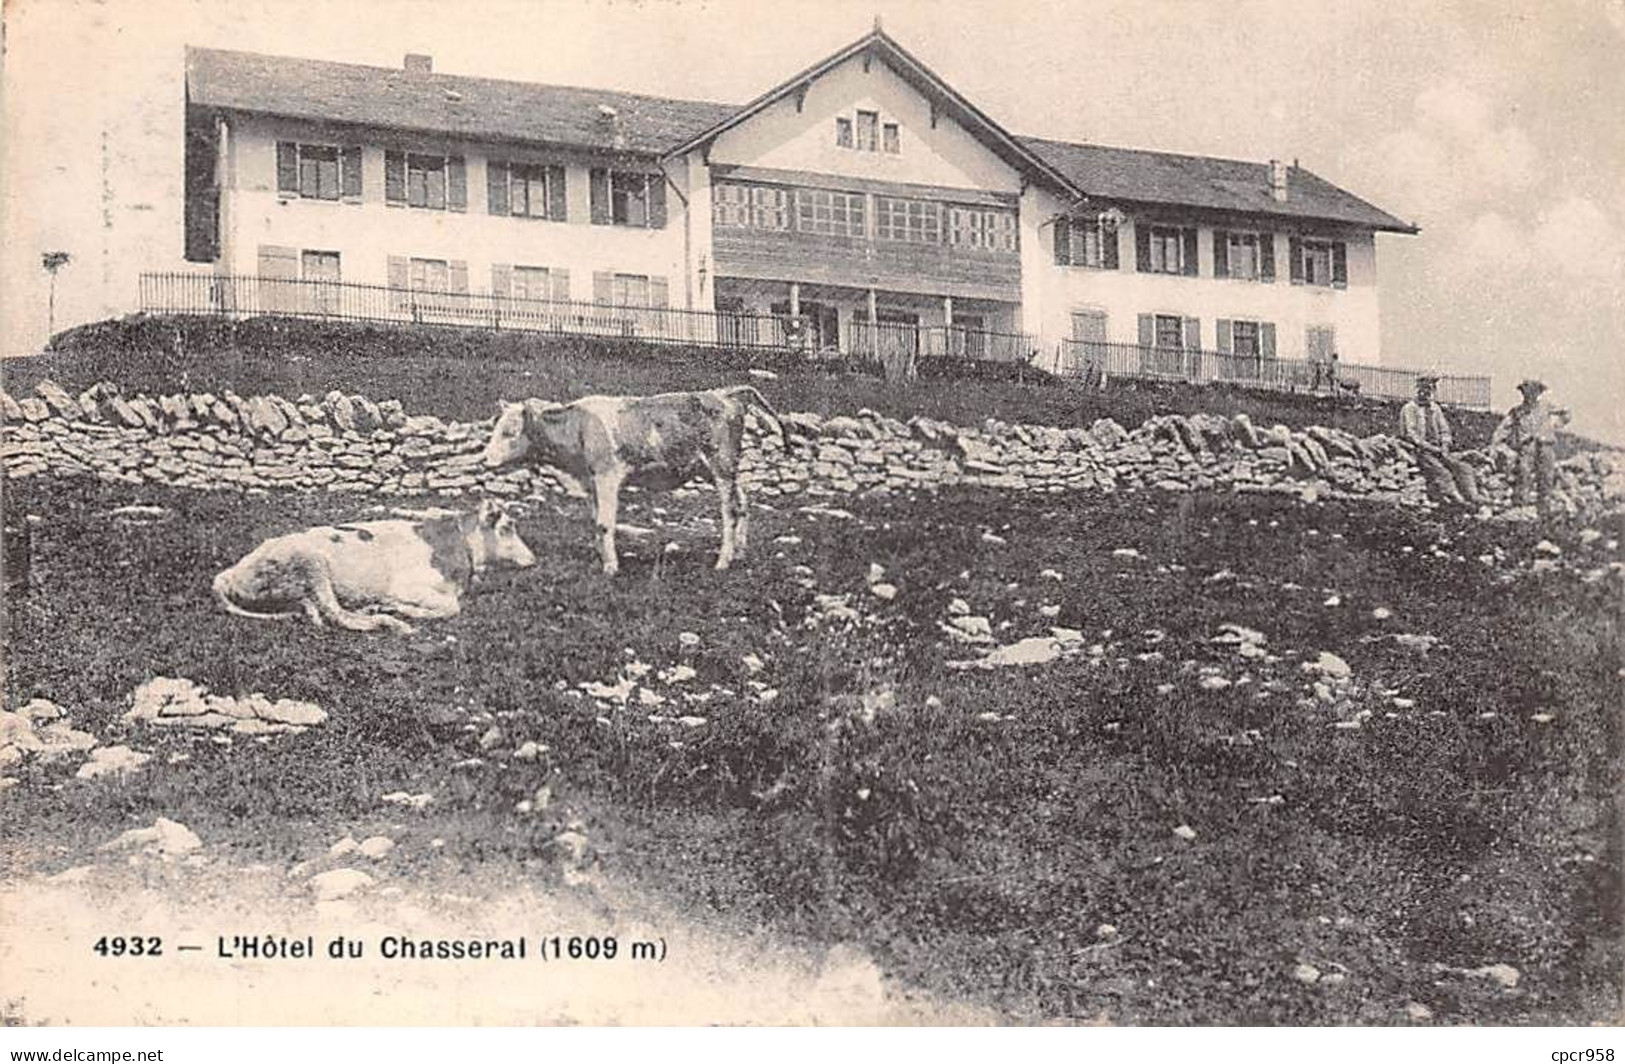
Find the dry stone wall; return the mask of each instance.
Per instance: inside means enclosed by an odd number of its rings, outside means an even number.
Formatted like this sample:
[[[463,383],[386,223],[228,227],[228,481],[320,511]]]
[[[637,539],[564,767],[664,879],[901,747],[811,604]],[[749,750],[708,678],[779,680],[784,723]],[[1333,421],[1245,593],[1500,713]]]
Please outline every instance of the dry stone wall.
[[[987,422],[977,427],[955,426],[921,417],[904,422],[865,410],[851,417],[785,413],[788,443],[751,423],[742,477],[754,496],[831,496],[967,485],[1042,492],[1135,490],[1277,492],[1313,498],[1365,498],[1414,508],[1427,505],[1425,489],[1409,448],[1388,434],[1362,438],[1324,427],[1257,426],[1245,415],[1159,415],[1130,430],[1107,418],[1084,429]],[[491,423],[458,423],[406,412],[400,402],[332,392],[323,397],[238,396],[234,394],[123,395],[115,385],[99,384],[76,396],[48,381],[22,399],[0,392],[0,460],[9,476],[92,476],[135,484],[157,483],[189,488],[350,492],[392,495],[487,493],[502,496],[580,490],[550,470],[485,470],[479,458]],[[1610,508],[1623,496],[1621,478],[1606,456],[1591,453],[1560,463],[1559,505],[1574,513]],[[1511,487],[1485,456],[1470,455],[1493,508],[1506,510]]]

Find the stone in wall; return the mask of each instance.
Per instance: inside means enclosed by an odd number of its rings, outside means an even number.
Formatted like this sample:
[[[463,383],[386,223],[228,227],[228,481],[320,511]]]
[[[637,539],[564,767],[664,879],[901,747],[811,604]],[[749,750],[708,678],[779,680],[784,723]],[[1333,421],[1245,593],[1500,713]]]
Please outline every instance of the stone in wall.
[[[788,442],[750,425],[743,465],[752,489],[771,495],[867,493],[971,484],[1014,490],[1105,492],[1126,489],[1313,492],[1426,506],[1425,490],[1407,446],[1385,433],[1362,439],[1327,427],[1258,429],[1246,415],[1159,415],[1130,430],[1105,417],[1086,428],[1007,424],[991,418],[977,427],[955,426],[918,416],[905,422],[869,411],[826,418],[803,412],[784,413]],[[406,413],[399,402],[331,391],[324,398],[195,394],[125,398],[114,384],[93,385],[76,400],[49,381],[21,401],[0,391],[0,410],[6,414],[0,457],[10,475],[94,475],[114,480],[255,491],[290,490],[408,495],[432,491],[510,495],[539,492],[584,494],[580,485],[552,470],[485,470],[478,459],[490,422],[460,423]],[[1561,506],[1585,510],[1619,498],[1625,479],[1605,456],[1588,454],[1559,465]],[[1506,475],[1472,454],[1484,489],[1497,507],[1511,503]]]

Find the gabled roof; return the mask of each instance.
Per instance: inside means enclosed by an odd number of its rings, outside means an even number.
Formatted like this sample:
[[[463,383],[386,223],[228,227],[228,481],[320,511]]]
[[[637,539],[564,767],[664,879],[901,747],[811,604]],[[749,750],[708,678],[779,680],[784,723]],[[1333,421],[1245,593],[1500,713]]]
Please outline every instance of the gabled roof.
[[[187,88],[192,105],[311,120],[400,129],[472,138],[520,141],[656,155],[737,110],[735,105],[678,100],[605,90],[555,86],[201,48],[187,48]],[[618,121],[606,122],[599,108],[614,107]]]
[[[1048,162],[974,106],[877,26],[873,30],[834,54],[795,75],[688,140],[669,149],[667,155],[679,155],[698,148],[775,103],[801,90],[804,86],[851,59],[864,55],[887,62],[902,78],[1015,169],[1061,190],[1072,191],[1067,179]]]
[[[681,154],[709,141],[841,63],[869,49],[1013,167],[1071,197],[1333,222],[1401,233],[1416,233],[1417,228],[1297,166],[1289,171],[1289,199],[1277,202],[1270,194],[1268,164],[1073,143],[1009,134],[878,29],[745,105],[683,100],[598,89],[558,86],[191,47],[186,52],[188,100],[191,106],[455,137],[620,152],[654,158]],[[616,121],[605,121],[603,107],[615,109]]]
[[[1300,167],[1290,166],[1287,175],[1288,198],[1280,202],[1271,195],[1269,164],[1072,143],[1023,136],[1023,142],[1062,172],[1083,196],[1134,203],[1175,205],[1217,211],[1339,222],[1379,230],[1413,234],[1419,229]]]

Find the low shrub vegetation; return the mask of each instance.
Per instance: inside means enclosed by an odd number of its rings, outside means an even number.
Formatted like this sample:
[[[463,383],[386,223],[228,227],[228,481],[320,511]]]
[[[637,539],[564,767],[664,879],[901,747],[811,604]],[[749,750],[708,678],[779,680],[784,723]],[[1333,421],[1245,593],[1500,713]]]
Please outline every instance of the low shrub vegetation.
[[[436,836],[451,860],[548,876],[546,854],[561,824],[580,824],[609,873],[738,924],[863,945],[890,974],[1024,1018],[1106,1019],[1123,1023],[1397,1023],[1418,1003],[1444,1022],[1562,1024],[1612,1019],[1620,997],[1620,603],[1616,520],[1589,536],[1549,530],[1565,553],[1543,566],[1533,530],[1443,526],[1392,510],[1229,496],[1029,496],[976,489],[760,511],[749,559],[725,574],[709,569],[717,534],[710,494],[629,499],[621,576],[597,574],[584,506],[538,501],[520,524],[538,567],[483,577],[459,617],[396,639],[226,616],[208,595],[211,576],[271,533],[363,516],[371,500],[324,496],[244,496],[32,480],[7,485],[8,526],[33,513],[30,578],[7,598],[5,695],[12,706],[38,695],[64,705],[76,726],[158,755],[126,783],[74,780],[63,767],[26,765],[0,807],[12,870],[166,815],[255,860],[284,861],[393,812],[379,798],[395,790],[432,795],[399,850]],[[308,733],[232,742],[120,723],[131,690],[154,675],[184,676],[219,692],[312,700],[331,716]],[[963,666],[1027,638],[1039,663],[998,669]],[[127,502],[166,507],[168,518],[132,527],[110,511]],[[1514,986],[1479,972],[1492,964],[1515,968]]]

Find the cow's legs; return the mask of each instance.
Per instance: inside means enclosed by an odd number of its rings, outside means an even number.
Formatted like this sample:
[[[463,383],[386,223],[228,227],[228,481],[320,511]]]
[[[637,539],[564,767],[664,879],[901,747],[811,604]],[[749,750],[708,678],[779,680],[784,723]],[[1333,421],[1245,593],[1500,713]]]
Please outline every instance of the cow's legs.
[[[314,562],[309,567],[311,600],[305,603],[306,615],[312,615],[312,600],[318,625],[323,618],[342,628],[359,631],[367,631],[388,628],[402,634],[413,632],[412,626],[397,618],[382,614],[363,614],[345,609],[338,600],[329,575],[324,565]]]
[[[595,475],[592,482],[595,519],[599,542],[599,549],[604,573],[614,575],[618,570],[618,561],[615,538],[618,515],[618,499],[622,477],[614,473]]]
[[[730,568],[738,542],[739,525],[738,486],[735,478],[718,473],[715,479],[720,503],[722,530],[721,545],[715,567],[718,571]]]
[[[733,485],[736,511],[735,545],[737,556],[742,557],[747,552],[748,546],[750,517],[749,504],[743,486],[736,478]]]
[[[456,596],[444,595],[429,601],[391,603],[386,608],[391,612],[414,619],[431,620],[449,618],[460,614],[460,601]]]

